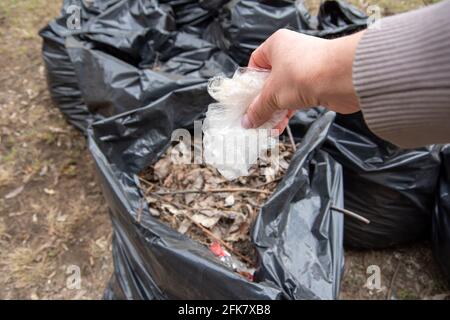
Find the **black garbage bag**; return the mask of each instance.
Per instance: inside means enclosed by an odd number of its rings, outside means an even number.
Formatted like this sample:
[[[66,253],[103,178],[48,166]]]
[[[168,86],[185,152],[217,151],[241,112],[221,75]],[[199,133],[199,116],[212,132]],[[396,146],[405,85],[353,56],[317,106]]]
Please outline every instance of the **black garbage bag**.
[[[136,58],[136,54],[132,49],[142,45],[146,31],[160,25],[167,26],[175,23],[170,23],[170,12],[164,15],[160,13],[161,9],[155,6],[153,1],[122,1],[118,0],[104,1],[92,1],[64,0],[60,17],[51,22],[39,32],[43,40],[42,52],[47,72],[47,82],[52,99],[61,111],[74,126],[83,131],[94,121],[101,118],[87,106],[84,100],[83,93],[80,89],[80,79],[76,77],[76,72],[66,47],[66,39],[74,37],[90,39],[93,46],[102,44],[106,52],[113,52],[126,61]],[[80,20],[78,25],[68,24],[78,11]],[[85,74],[81,80],[81,82],[89,78],[92,74]],[[71,6],[80,10],[68,12]]]
[[[226,55],[202,40],[185,33],[178,33],[173,35],[173,42],[169,50],[178,51],[179,47],[183,46],[183,52],[173,56],[170,51],[164,54],[165,60],[164,64],[153,69],[141,69],[116,58],[102,51],[90,48],[90,43],[78,41],[74,38],[69,38],[66,43],[67,50],[72,60],[82,94],[84,100],[93,114],[107,117],[138,108],[158,99],[165,95],[182,87],[203,83],[209,78],[221,72],[232,73],[238,66]]]
[[[436,209],[433,215],[432,224],[432,241],[434,254],[439,265],[447,278],[450,287],[450,145],[447,145],[442,148],[441,155],[441,159],[442,163],[437,201],[436,205]]]
[[[345,244],[356,248],[383,248],[391,246],[404,244],[430,236],[431,222],[440,167],[439,148],[434,146],[408,150],[401,149],[379,138],[370,131],[364,121],[361,112],[352,115],[342,116],[338,115],[331,129],[324,147],[343,168],[344,173],[345,203],[346,208],[354,211],[366,217],[372,222],[368,225],[362,225],[350,219],[345,220]]]
[[[352,33],[367,27],[367,16],[356,8],[341,1],[326,1],[321,5],[318,16],[312,17],[302,1],[276,0],[263,0],[259,1],[241,0],[224,7],[218,20],[210,25],[204,36],[228,52],[240,65],[247,65],[250,54],[265,40],[278,29],[285,28],[316,36],[328,38],[341,36]]]
[[[65,0],[60,17],[50,23],[40,33],[44,41],[43,50],[49,88],[54,101],[70,122],[83,131],[94,121],[142,107],[187,84],[195,85],[221,72],[231,74],[239,64],[245,65],[253,49],[279,28],[286,27],[302,32],[323,36],[336,36],[351,32],[365,26],[366,18],[361,12],[341,2],[328,1],[323,4],[319,16],[311,20],[308,12],[300,1],[247,1],[205,0],[201,1],[183,0],[129,0],[91,1]],[[74,5],[79,7],[81,20],[78,28],[72,29],[69,23],[74,13],[67,12],[69,7]]]
[[[178,30],[194,34],[201,36],[204,30],[213,19],[218,16],[219,12],[222,8],[223,5],[231,1],[232,0],[161,0],[158,2],[169,4],[173,9]]]
[[[46,66],[48,83],[53,100],[72,124],[84,132],[93,121],[143,106],[180,87],[179,83],[199,83],[218,73],[236,69],[237,65],[216,47],[196,36],[177,30],[177,26],[189,23],[196,24],[198,19],[195,12],[187,13],[197,1],[169,1],[165,4],[150,0],[119,0],[103,1],[97,0],[89,2],[74,0],[65,0],[60,17],[51,23],[40,32],[43,39],[43,55]],[[78,6],[81,19],[78,28],[73,29],[67,23],[74,13],[67,11],[72,6]],[[208,1],[202,1],[202,7],[197,5],[201,12],[209,12]],[[177,14],[186,20],[174,21]],[[191,75],[190,79],[185,80],[181,75]],[[175,71],[175,75],[166,75]],[[174,5],[175,12],[170,4]]]
[[[110,209],[114,233],[113,242],[114,274],[104,298],[113,299],[332,299],[337,298],[343,263],[343,215],[329,210],[332,204],[338,207],[343,207],[342,171],[340,166],[325,152],[320,150],[320,145],[324,140],[334,117],[332,112],[326,113],[314,123],[295,154],[286,175],[272,196],[262,208],[253,228],[252,239],[256,247],[260,263],[253,282],[229,270],[205,247],[172,229],[150,215],[146,202],[141,193],[136,174],[158,159],[170,144],[173,130],[181,127],[190,128],[194,120],[201,118],[210,100],[202,84],[179,89],[143,108],[94,123],[88,135],[90,150],[95,160],[104,194]],[[140,221],[136,218],[140,212]]]
[[[42,50],[43,58],[46,68],[46,74],[49,91],[52,99],[71,124],[83,131],[93,120],[93,116],[89,111],[83,100],[73,66],[65,48],[65,37],[74,32],[68,29],[65,18],[60,18],[51,22],[44,28],[40,31],[40,35],[43,39],[43,46]],[[70,1],[65,1],[61,13],[62,17],[67,16],[66,8],[71,5]]]
[[[369,219],[371,223],[367,225],[351,219],[345,219],[344,242],[347,247],[377,249],[410,243],[414,241],[430,237],[431,225],[431,217],[433,213],[440,168],[439,147],[435,146],[407,150],[399,148],[381,139],[372,133],[367,126],[361,113],[357,113],[350,115],[337,115],[335,120],[330,129],[326,141],[322,147],[343,167],[344,179],[344,193],[345,207]],[[290,127],[300,137],[326,110],[320,107],[298,112],[290,122]]]

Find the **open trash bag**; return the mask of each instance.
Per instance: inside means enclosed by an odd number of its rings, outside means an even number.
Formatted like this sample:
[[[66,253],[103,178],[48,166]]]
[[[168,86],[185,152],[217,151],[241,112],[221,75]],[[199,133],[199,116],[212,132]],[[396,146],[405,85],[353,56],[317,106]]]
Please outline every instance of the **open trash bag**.
[[[338,296],[343,263],[343,215],[331,210],[330,205],[343,208],[342,170],[340,166],[325,152],[319,150],[335,115],[331,112],[327,113],[314,123],[293,157],[285,177],[262,209],[254,225],[252,236],[259,258],[259,266],[255,274],[255,282],[251,282],[224,266],[208,249],[167,226],[151,215],[140,190],[136,174],[159,158],[169,145],[172,131],[180,127],[190,127],[193,121],[199,118],[206,109],[207,99],[203,86],[194,86],[178,90],[139,110],[95,123],[89,134],[89,146],[97,166],[103,191],[109,206],[114,230],[113,251],[115,270],[111,284],[105,294],[105,298],[128,299],[333,299]]]

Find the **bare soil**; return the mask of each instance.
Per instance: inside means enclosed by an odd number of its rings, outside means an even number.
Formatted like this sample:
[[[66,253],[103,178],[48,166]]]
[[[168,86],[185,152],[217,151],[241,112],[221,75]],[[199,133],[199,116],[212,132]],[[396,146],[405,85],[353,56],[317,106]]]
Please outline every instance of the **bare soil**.
[[[99,185],[96,181],[93,162],[87,150],[84,137],[64,121],[58,110],[52,104],[47,90],[41,52],[41,41],[37,34],[40,28],[59,13],[60,1],[39,0],[27,1],[2,0],[0,4],[0,37],[2,45],[0,49],[0,121],[0,299],[100,299],[112,271],[111,246],[111,226]],[[72,281],[79,269],[81,283],[79,287]]]
[[[112,232],[106,205],[95,177],[94,165],[87,149],[84,137],[67,123],[52,104],[46,86],[43,63],[41,57],[41,41],[37,34],[40,28],[59,13],[61,1],[47,0],[18,1],[14,0],[1,0],[0,5],[0,71],[0,179],[0,299],[100,299],[113,269],[111,255],[111,238]],[[429,244],[425,243],[396,249],[373,251],[347,251],[345,274],[343,279],[341,299],[385,299],[390,292],[396,299],[444,298],[448,293],[434,262]],[[385,15],[409,10],[435,1],[409,1],[379,0],[369,4],[380,4]],[[366,271],[370,265],[378,265],[381,270],[381,290],[370,290],[365,287],[368,275]],[[80,270],[80,288],[73,287],[74,271]],[[367,7],[367,2],[354,0],[357,5]],[[318,1],[309,0],[308,4],[317,8]]]

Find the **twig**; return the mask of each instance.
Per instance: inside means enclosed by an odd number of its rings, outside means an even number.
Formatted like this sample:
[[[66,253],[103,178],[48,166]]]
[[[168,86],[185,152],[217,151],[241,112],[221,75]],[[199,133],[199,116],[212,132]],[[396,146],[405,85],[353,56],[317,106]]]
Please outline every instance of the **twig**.
[[[155,186],[156,185],[147,180],[139,176],[138,175],[138,179],[142,182],[148,186],[148,188],[142,193],[147,194],[151,192],[151,191]],[[144,190],[143,188],[142,190]]]
[[[143,210],[143,205],[144,207],[143,202],[141,198],[139,202],[139,207],[137,213],[137,217],[136,219],[139,224],[141,223],[141,221]]]
[[[142,182],[148,185],[149,186],[153,186],[154,184],[147,180],[139,176],[138,175],[138,179]]]
[[[239,252],[238,252],[231,246],[215,235],[209,230],[196,221],[190,216],[183,212],[181,212],[185,217],[189,219],[192,223],[202,230],[205,234],[214,240],[218,241],[220,244],[239,257],[250,265],[253,265],[253,262]],[[188,211],[192,211],[194,209],[182,204],[177,202],[171,201],[169,203],[177,207]],[[164,201],[169,202],[169,201],[158,195],[155,195],[159,198]]]
[[[389,289],[387,293],[386,299],[389,300],[391,299],[393,289],[395,282],[396,279],[401,265],[401,260],[399,260],[393,276],[390,283]]]
[[[189,211],[197,212],[210,211],[208,212],[215,211],[220,211],[226,213],[238,215],[241,214],[240,212],[224,208],[219,208],[221,209],[210,207],[194,208],[186,206],[187,207],[183,207],[183,209]],[[155,194],[152,194],[148,197],[155,196],[161,200],[161,199],[168,203],[172,203],[174,201],[172,200],[166,199],[163,197],[159,195]]]
[[[207,189],[199,190],[191,189],[183,190],[161,191],[156,191],[151,194],[162,195],[186,194],[193,193],[216,193],[237,192],[244,192],[261,193],[270,195],[272,193],[268,191],[250,188],[222,188],[218,189]]]
[[[334,207],[335,206],[331,206],[331,209],[347,215],[358,220],[367,224],[370,224],[370,220],[360,215],[346,209]]]
[[[297,148],[296,149],[296,144],[290,127],[289,124],[288,124],[286,128],[287,133],[291,144],[293,148],[294,153],[295,152]]]
[[[259,188],[264,187],[272,183],[277,182],[281,180],[282,180],[283,177],[279,177],[271,181],[259,184],[255,186],[255,188]]]

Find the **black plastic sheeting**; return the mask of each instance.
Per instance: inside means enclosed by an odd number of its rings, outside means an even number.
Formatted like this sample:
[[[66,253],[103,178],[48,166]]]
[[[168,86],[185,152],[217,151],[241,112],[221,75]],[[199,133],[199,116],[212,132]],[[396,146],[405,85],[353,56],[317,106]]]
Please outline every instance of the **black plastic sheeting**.
[[[235,1],[205,0],[201,1],[181,0],[116,0],[87,2],[78,0],[65,0],[61,16],[42,30],[40,34],[44,40],[43,54],[47,69],[48,84],[53,100],[70,122],[84,132],[93,121],[145,106],[164,95],[188,84],[195,85],[221,72],[230,74],[240,65],[246,65],[251,51],[259,44],[279,28],[283,27],[324,37],[333,37],[353,32],[366,26],[366,16],[343,2],[328,1],[323,4],[317,17],[311,17],[301,1]],[[67,21],[70,16],[66,11],[71,4],[81,7],[81,30],[72,30],[67,27]]]
[[[40,32],[44,40],[43,53],[46,64],[50,92],[54,101],[72,124],[84,131],[94,121],[130,110],[142,107],[166,94],[186,85],[192,85],[200,83],[219,72],[233,72],[238,65],[218,49],[194,35],[176,31],[176,25],[171,7],[154,1],[137,0],[123,1],[95,1],[89,6],[82,2],[74,0],[65,0],[61,17],[52,22]],[[71,5],[81,6],[81,30],[71,30],[66,27],[66,20],[69,15],[65,10]],[[159,62],[165,62],[162,67]]]
[[[443,147],[441,152],[442,166],[439,187],[438,197],[436,205],[436,209],[433,216],[432,229],[432,236],[433,250],[437,261],[445,275],[450,287],[450,144]]]
[[[150,215],[146,202],[140,190],[136,174],[158,159],[170,144],[172,131],[177,128],[190,126],[205,110],[207,99],[204,86],[193,86],[176,91],[142,109],[95,123],[89,135],[89,145],[97,166],[104,194],[109,205],[114,232],[113,249],[115,272],[105,297],[110,299],[337,299],[343,264],[343,215],[332,211],[329,206],[343,207],[342,169],[326,152],[319,149],[335,116],[333,112],[326,113],[314,123],[295,154],[285,177],[280,183],[274,193],[262,208],[253,228],[252,239],[257,249],[260,265],[255,275],[255,282],[251,282],[223,266],[207,248],[172,229]],[[183,112],[178,112],[186,103],[191,106]],[[141,211],[141,221],[137,222],[137,213]]]
[[[250,0],[238,1],[233,5],[223,10],[216,21],[210,25],[204,36],[224,50],[240,65],[246,65],[251,52],[255,49],[276,30],[282,28],[287,28],[311,35],[327,38],[337,37],[354,32],[367,25],[367,18],[365,14],[341,1],[326,1],[322,5],[317,16],[311,16],[302,1],[298,1],[293,5],[292,1],[283,1],[275,0],[259,1],[256,7],[254,1]]]
[[[385,248],[410,243],[417,240],[430,239],[431,219],[433,214],[441,163],[439,156],[440,146],[432,146],[407,150],[399,148],[379,138],[371,132],[364,121],[361,112],[350,115],[337,115],[322,148],[328,152],[338,162],[343,166],[344,180],[344,193],[345,207],[369,219],[371,223],[367,225],[353,219],[345,219],[344,242],[346,246],[364,249],[374,249]],[[307,111],[298,112],[290,123],[293,130],[299,134],[305,131],[324,112],[324,108],[314,108]]]
[[[439,146],[432,146],[408,150],[401,149],[379,138],[370,131],[364,121],[360,112],[349,116],[338,116],[330,131],[324,148],[344,167],[345,207],[366,217],[372,222],[368,225],[359,223],[353,219],[345,219],[345,244],[356,248],[382,248],[409,243],[423,239],[429,239],[434,205],[440,168]]]

